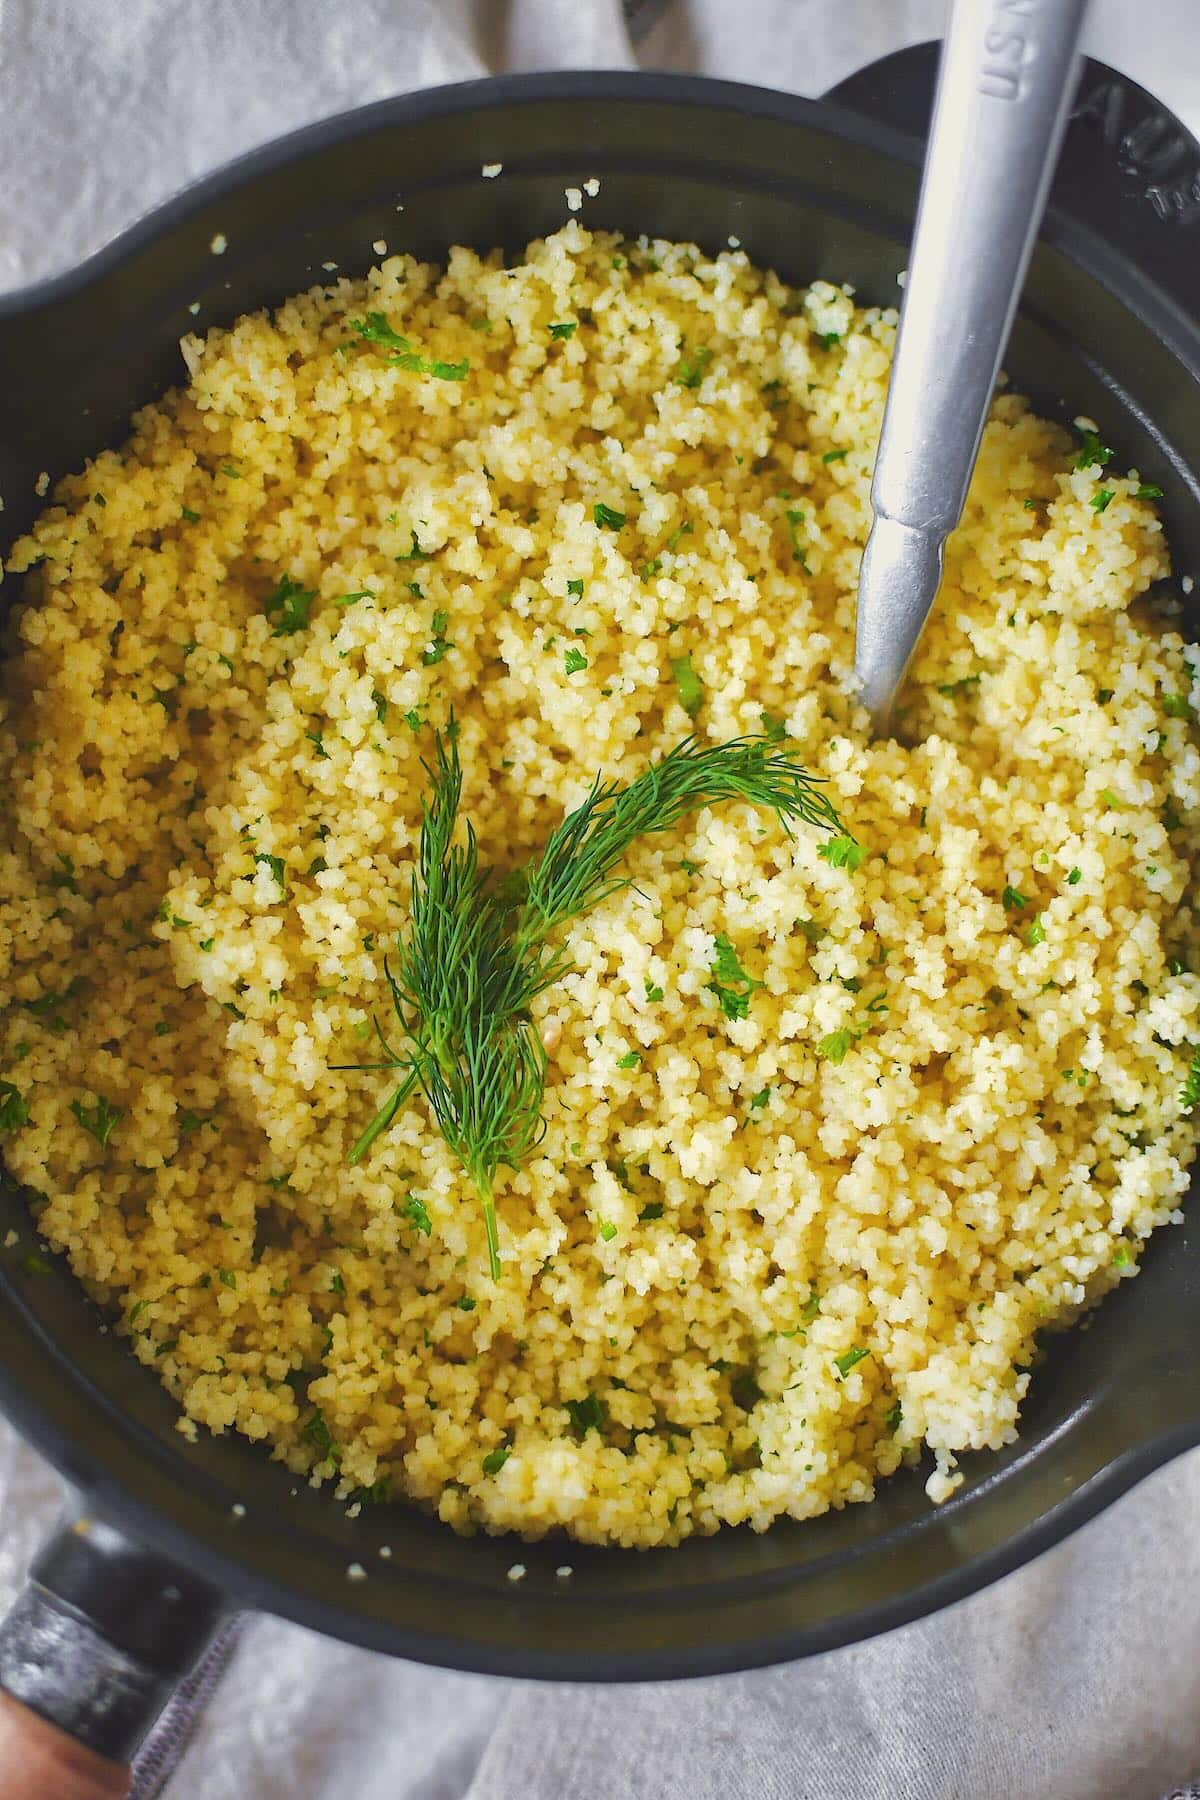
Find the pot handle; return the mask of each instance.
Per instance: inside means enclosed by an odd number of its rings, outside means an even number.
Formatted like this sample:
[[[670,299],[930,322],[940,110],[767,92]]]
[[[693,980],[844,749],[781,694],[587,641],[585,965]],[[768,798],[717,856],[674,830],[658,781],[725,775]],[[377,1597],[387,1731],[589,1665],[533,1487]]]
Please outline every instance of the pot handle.
[[[99,1519],[80,1513],[68,1517],[36,1556],[27,1585],[0,1626],[0,1800],[104,1800],[127,1792],[133,1755],[179,1683],[200,1658],[223,1618],[224,1601],[218,1590]]]

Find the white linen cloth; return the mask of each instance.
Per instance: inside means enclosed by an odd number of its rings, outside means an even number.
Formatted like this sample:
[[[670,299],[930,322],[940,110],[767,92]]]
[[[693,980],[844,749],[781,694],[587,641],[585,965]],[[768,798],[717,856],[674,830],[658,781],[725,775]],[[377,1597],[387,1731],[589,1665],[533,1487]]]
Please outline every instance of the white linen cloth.
[[[880,1640],[773,1671],[672,1686],[570,1688],[494,1681],[385,1660],[269,1619],[252,1621],[166,1792],[175,1800],[766,1800],[1153,1800],[1200,1771],[1200,1452],[1161,1471],[1065,1544],[981,1595]],[[873,58],[941,31],[942,0],[631,0],[636,46],[613,0],[205,0],[0,0],[0,290],[66,268],[177,187],[266,138],[323,115],[407,89],[507,68],[646,65],[689,68],[816,95]],[[1144,83],[1200,131],[1200,37],[1195,0],[1159,0],[1137,18],[1118,0],[1096,0],[1087,47]],[[58,1479],[0,1423],[0,1605],[7,1605],[60,1502]]]

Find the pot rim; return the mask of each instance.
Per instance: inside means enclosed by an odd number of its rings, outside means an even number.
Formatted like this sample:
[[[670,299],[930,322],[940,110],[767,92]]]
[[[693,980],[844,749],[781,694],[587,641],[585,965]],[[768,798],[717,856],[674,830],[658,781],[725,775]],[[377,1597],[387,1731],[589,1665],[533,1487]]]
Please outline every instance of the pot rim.
[[[179,1523],[74,1440],[67,1426],[34,1396],[15,1359],[0,1359],[0,1389],[5,1411],[24,1436],[62,1472],[85,1488],[88,1505],[165,1556],[176,1559],[229,1595],[231,1603],[264,1609],[351,1643],[449,1668],[522,1678],[597,1681],[703,1677],[773,1664],[863,1641],[957,1602],[1045,1552],[1162,1465],[1200,1443],[1200,1413],[1116,1454],[1080,1486],[1009,1537],[944,1573],[824,1622],[713,1646],[699,1633],[690,1650],[548,1651],[489,1644],[451,1631],[434,1634],[405,1627],[353,1606],[349,1587],[345,1605],[263,1573],[254,1560],[256,1539],[266,1542],[273,1522],[248,1519],[221,1544],[219,1528],[206,1537]],[[103,278],[159,239],[248,183],[381,127],[545,101],[615,101],[719,110],[823,130],[916,168],[922,159],[919,141],[832,100],[812,100],[752,85],[672,72],[589,71],[492,76],[393,96],[304,126],[252,149],[175,193],[74,267],[0,295],[0,325],[54,305]],[[1119,252],[1052,206],[1041,234],[1074,261],[1083,263],[1195,368],[1200,368],[1200,329],[1158,288],[1146,284],[1133,305]],[[992,1484],[987,1480],[939,1509],[949,1522]]]

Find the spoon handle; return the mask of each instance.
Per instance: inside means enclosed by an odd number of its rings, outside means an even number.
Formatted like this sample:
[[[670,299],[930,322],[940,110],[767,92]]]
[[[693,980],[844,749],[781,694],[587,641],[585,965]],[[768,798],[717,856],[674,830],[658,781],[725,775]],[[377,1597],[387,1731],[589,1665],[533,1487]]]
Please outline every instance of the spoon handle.
[[[1080,70],[1079,42],[1088,0],[954,0],[942,59],[892,373],[872,487],[875,521],[864,557],[859,589],[856,670],[864,702],[882,728],[938,587],[943,542],[960,518],[1003,353],[1048,191]]]

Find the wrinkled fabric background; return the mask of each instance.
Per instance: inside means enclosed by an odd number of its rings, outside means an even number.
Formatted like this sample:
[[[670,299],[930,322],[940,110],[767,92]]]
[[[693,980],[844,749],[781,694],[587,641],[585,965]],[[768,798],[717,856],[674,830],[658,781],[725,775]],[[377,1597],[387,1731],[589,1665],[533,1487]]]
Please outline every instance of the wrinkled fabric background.
[[[668,1687],[570,1688],[495,1681],[391,1662],[269,1619],[252,1621],[167,1790],[169,1800],[782,1800],[1153,1800],[1200,1773],[1200,1451],[1161,1471],[1053,1553],[950,1611],[871,1643],[779,1670]],[[644,65],[696,69],[816,95],[874,57],[941,31],[942,0],[631,0],[635,43],[614,0],[194,0],[0,0],[0,290],[67,268],[180,185],[262,140],[323,115],[410,88],[512,68]],[[1148,86],[1200,133],[1200,11],[1195,0],[1159,0],[1136,17],[1118,0],[1094,0],[1087,48]],[[0,1424],[0,1604],[7,1605],[60,1502],[60,1485],[47,1466]]]

